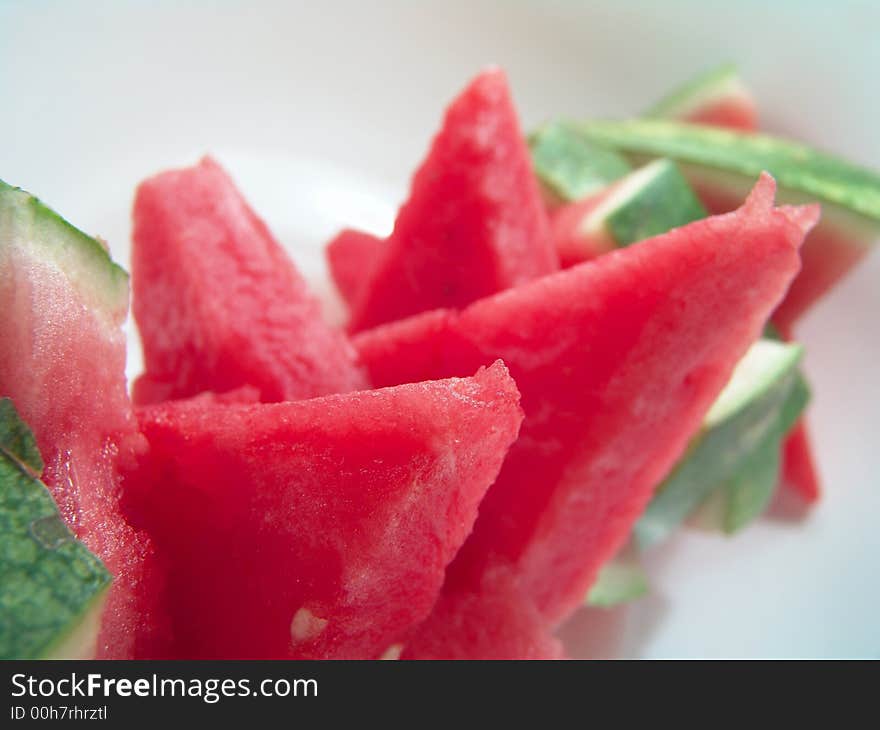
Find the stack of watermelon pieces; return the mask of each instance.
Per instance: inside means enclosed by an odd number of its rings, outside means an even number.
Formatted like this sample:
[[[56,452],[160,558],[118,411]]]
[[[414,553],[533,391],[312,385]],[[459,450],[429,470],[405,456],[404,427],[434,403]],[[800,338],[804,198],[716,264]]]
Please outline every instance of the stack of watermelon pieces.
[[[709,215],[686,169],[667,159],[632,174],[625,143],[596,143],[599,131],[565,125],[527,140],[520,128],[504,72],[493,67],[479,74],[449,106],[387,240],[346,228],[326,248],[331,272],[352,313],[346,331],[330,327],[292,261],[219,164],[210,158],[145,180],[135,195],[132,274],[133,313],[143,339],[145,371],[126,393],[123,326],[130,282],[101,245],[22,190],[0,185],[0,398],[0,521],[14,538],[16,561],[0,562],[1,596],[16,595],[20,607],[0,631],[0,656],[93,655],[106,658],[548,659],[565,655],[553,633],[595,590],[603,569],[628,542],[645,510],[721,421],[733,447],[742,431],[720,418],[758,404],[782,412],[760,453],[774,454],[805,403],[795,398],[797,346],[777,342],[757,349],[773,354],[774,376],[743,390],[758,340],[799,276],[801,246],[819,222],[818,205],[775,205],[775,179],[761,172],[731,210]],[[750,128],[755,117],[741,85],[726,83],[721,92],[704,82],[660,108],[698,129],[714,123]],[[732,476],[731,503],[750,518],[769,493],[750,455],[741,449],[749,468]],[[785,456],[810,480],[805,440],[789,439]],[[48,569],[75,577],[46,599]]]

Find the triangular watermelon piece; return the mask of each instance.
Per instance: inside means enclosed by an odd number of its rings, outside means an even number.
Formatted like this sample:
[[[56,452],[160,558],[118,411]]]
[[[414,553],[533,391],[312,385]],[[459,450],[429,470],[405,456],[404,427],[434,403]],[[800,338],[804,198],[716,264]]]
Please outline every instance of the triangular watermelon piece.
[[[494,480],[510,444],[515,440],[522,417],[517,388],[500,362],[469,377],[286,403],[220,407],[196,401],[171,402],[142,409],[139,420],[152,450],[140,502],[143,518],[160,546],[173,556],[171,579],[177,656],[191,658],[374,658],[399,652],[398,641],[431,610],[442,583],[445,569],[472,527],[481,498]]]
[[[163,575],[148,535],[127,525],[120,504],[123,483],[120,474],[146,446],[134,420],[126,389],[125,368],[126,346],[122,327],[128,310],[128,278],[97,241],[78,230],[33,197],[0,181],[0,364],[0,396],[8,396],[33,431],[45,465],[43,476],[64,520],[76,537],[103,561],[114,577],[105,607],[97,644],[97,658],[156,658],[164,653],[166,621],[159,603],[163,589]]]
[[[414,176],[409,198],[399,211],[393,231],[353,311],[350,330],[357,331],[435,308],[465,306],[472,301],[557,270],[558,265],[536,179],[533,174],[528,149],[521,133],[504,72],[494,68],[481,73],[451,104],[427,157]]]
[[[346,304],[350,307],[354,306],[363,291],[369,287],[374,269],[384,254],[385,240],[371,234],[354,229],[344,229],[326,245],[325,253],[330,272],[338,290]]]
[[[818,216],[818,207],[773,208],[774,180],[764,175],[743,207],[731,214],[705,219],[523,286],[474,303],[462,312],[421,318],[427,324],[423,346],[436,352],[438,338],[445,344],[436,357],[414,359],[410,373],[398,357],[391,363],[384,356],[396,349],[387,343],[404,331],[411,350],[418,339],[411,323],[395,323],[361,335],[354,341],[374,381],[379,385],[461,373],[501,356],[508,365],[521,391],[526,417],[520,437],[480,509],[480,520],[449,571],[445,592],[476,591],[486,571],[498,565],[514,565],[523,591],[551,625],[580,605],[600,566],[620,548],[656,486],[679,456],[750,343],[754,341],[799,268],[798,247]],[[438,335],[437,323],[447,322]]]
[[[140,184],[134,206],[133,261],[133,310],[143,341],[146,372],[134,387],[135,402],[144,403],[191,396],[203,391],[227,391],[247,384],[258,388],[264,401],[294,400],[367,387],[366,379],[355,363],[353,351],[344,334],[329,327],[322,319],[319,302],[308,292],[304,280],[264,224],[249,207],[224,170],[208,157],[194,167],[162,173]]]

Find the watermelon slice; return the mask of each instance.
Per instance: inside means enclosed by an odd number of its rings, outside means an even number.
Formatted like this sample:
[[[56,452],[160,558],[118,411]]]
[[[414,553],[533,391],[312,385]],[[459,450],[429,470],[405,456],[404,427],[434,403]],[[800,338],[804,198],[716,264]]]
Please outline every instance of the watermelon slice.
[[[115,578],[108,595],[97,646],[97,658],[148,658],[162,655],[167,626],[161,606],[163,574],[149,537],[125,521],[120,504],[123,484],[120,474],[145,446],[136,426],[126,390],[124,322],[128,305],[128,282],[126,273],[112,262],[105,249],[27,193],[0,182],[0,312],[0,396],[9,396],[34,433],[45,467],[42,477],[58,505],[61,516],[74,535],[103,561]]]
[[[643,116],[650,118],[668,119],[748,131],[756,131],[758,124],[755,100],[734,65],[725,64],[704,73],[671,92],[652,107]]]
[[[133,261],[133,309],[143,341],[146,373],[134,386],[135,402],[146,403],[190,396],[203,391],[223,392],[248,384],[258,388],[264,401],[294,400],[367,387],[367,381],[354,362],[354,352],[343,334],[330,328],[322,319],[319,302],[308,293],[305,282],[264,224],[248,206],[226,173],[208,157],[194,167],[163,173],[139,185],[134,206]]]
[[[414,176],[409,199],[400,210],[384,252],[353,311],[349,330],[353,332],[428,310],[445,307],[460,308],[477,299],[557,270],[558,265],[538,187],[533,175],[528,149],[522,137],[504,72],[494,68],[483,72],[450,104],[441,129],[433,141],[430,152]]]
[[[582,602],[599,569],[620,548],[655,487],[682,452],[713,401],[798,269],[797,247],[818,216],[818,207],[773,209],[774,182],[764,175],[743,207],[733,214],[706,219],[471,305],[461,313],[448,312],[422,318],[425,350],[437,355],[413,359],[409,373],[402,358],[385,356],[401,350],[393,342],[403,333],[407,350],[416,349],[418,323],[398,322],[361,335],[354,340],[373,380],[380,385],[460,373],[501,356],[520,387],[526,416],[521,435],[482,506],[476,528],[449,570],[445,592],[478,591],[482,575],[496,564],[514,565],[522,588],[550,624],[557,623]]]
[[[502,363],[468,377],[289,403],[218,407],[198,402],[171,402],[142,409],[139,422],[150,443],[151,478],[145,479],[142,517],[161,546],[174,556],[171,578],[177,656],[188,658],[377,658],[396,649],[406,632],[429,613],[439,591],[446,567],[472,527],[481,498],[494,479],[522,420],[517,389]]]
[[[731,210],[761,170],[769,170],[779,180],[781,200],[796,203],[809,199],[819,200],[824,206],[823,221],[809,236],[802,253],[803,270],[773,317],[773,322],[786,331],[867,254],[880,232],[880,175],[796,143],[762,134],[744,133],[706,126],[651,119],[616,122],[606,121],[589,122],[578,127],[587,140],[614,148],[635,160],[665,157],[675,159],[711,212],[718,213]]]
[[[343,229],[327,246],[325,252],[331,275],[342,297],[349,307],[354,306],[362,292],[368,287],[375,266],[384,253],[384,240],[371,234],[352,229]]]
[[[37,480],[44,466],[32,433],[21,420],[10,399],[4,397],[0,402],[0,533],[2,537],[3,557],[0,564],[0,659],[68,658],[87,659],[94,656],[101,615],[111,578],[105,567],[83,544],[77,541],[63,522],[48,490]]]

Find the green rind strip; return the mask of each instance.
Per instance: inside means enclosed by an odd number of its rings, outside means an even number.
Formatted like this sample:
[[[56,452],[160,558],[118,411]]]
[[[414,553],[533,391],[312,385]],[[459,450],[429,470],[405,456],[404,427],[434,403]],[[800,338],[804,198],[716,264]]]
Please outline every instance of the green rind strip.
[[[598,191],[627,174],[632,169],[629,163],[619,154],[609,149],[590,143],[573,127],[565,123],[551,123],[542,127],[530,136],[529,141],[534,169],[539,181],[554,196],[566,202],[576,201]]]
[[[630,175],[638,180],[634,188],[628,190],[626,178],[620,185],[626,190],[622,200],[613,194],[605,205],[600,205],[594,213],[600,218],[604,218],[604,225],[615,246],[622,247],[667,232],[672,229],[705,217],[709,214],[673,161],[662,159],[655,161]]]
[[[656,119],[635,119],[622,121],[593,121],[580,124],[577,128],[588,142],[613,149],[623,154],[671,158],[677,161],[724,170],[754,179],[763,171],[771,172],[780,186],[850,210],[876,222],[880,222],[880,174],[801,144],[764,134],[743,133],[732,130]]]
[[[721,485],[733,479],[768,442],[774,442],[777,448],[782,437],[791,427],[806,403],[791,399],[793,392],[806,385],[796,369],[803,350],[799,345],[776,343],[761,339],[743,359],[730,381],[707,415],[703,430],[692,441],[686,453],[660,487],[633,531],[638,546],[644,549],[666,538]]]
[[[0,441],[0,582],[0,659],[21,659],[45,657],[64,644],[94,613],[111,581],[110,575],[99,559],[74,537],[64,524],[48,490],[33,474],[34,461],[29,454],[34,439],[7,398],[3,400],[0,434],[11,434],[11,438]],[[78,646],[83,646],[83,638],[79,637]]]
[[[747,95],[747,91],[740,78],[737,67],[732,64],[725,64],[709,70],[671,91],[643,114],[644,118],[682,119],[697,110],[726,97]]]
[[[24,248],[37,257],[52,260],[74,285],[84,301],[99,304],[103,311],[120,319],[124,318],[128,305],[128,273],[115,263],[100,242],[79,230],[38,199],[20,188],[14,187],[0,180],[0,265],[8,251],[14,247]],[[94,302],[97,295],[101,301]]]

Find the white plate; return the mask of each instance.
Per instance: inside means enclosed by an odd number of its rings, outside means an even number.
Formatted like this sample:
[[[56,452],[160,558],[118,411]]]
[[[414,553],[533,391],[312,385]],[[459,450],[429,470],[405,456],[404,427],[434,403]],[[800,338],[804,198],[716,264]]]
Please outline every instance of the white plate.
[[[321,3],[195,2],[37,3],[9,0],[0,5],[0,177],[35,192],[85,230],[105,236],[119,261],[128,261],[129,206],[136,181],[164,167],[187,164],[209,150],[231,169],[245,191],[328,301],[328,317],[341,316],[320,256],[320,246],[336,229],[349,224],[385,231],[447,102],[481,66],[494,61],[507,68],[525,127],[555,115],[620,115],[636,112],[674,83],[710,64],[734,59],[757,94],[765,124],[880,169],[880,104],[875,75],[880,65],[878,5],[867,3],[730,2],[723,11],[706,2],[445,2]],[[563,632],[574,653],[604,656],[880,656],[880,476],[880,444],[875,430],[880,399],[878,316],[880,309],[880,255],[875,254],[808,317],[800,331],[809,349],[806,368],[816,394],[809,414],[827,497],[803,523],[765,519],[735,540],[685,533],[649,560],[654,593],[627,610],[579,614]],[[136,372],[139,360],[135,342],[129,371]]]

